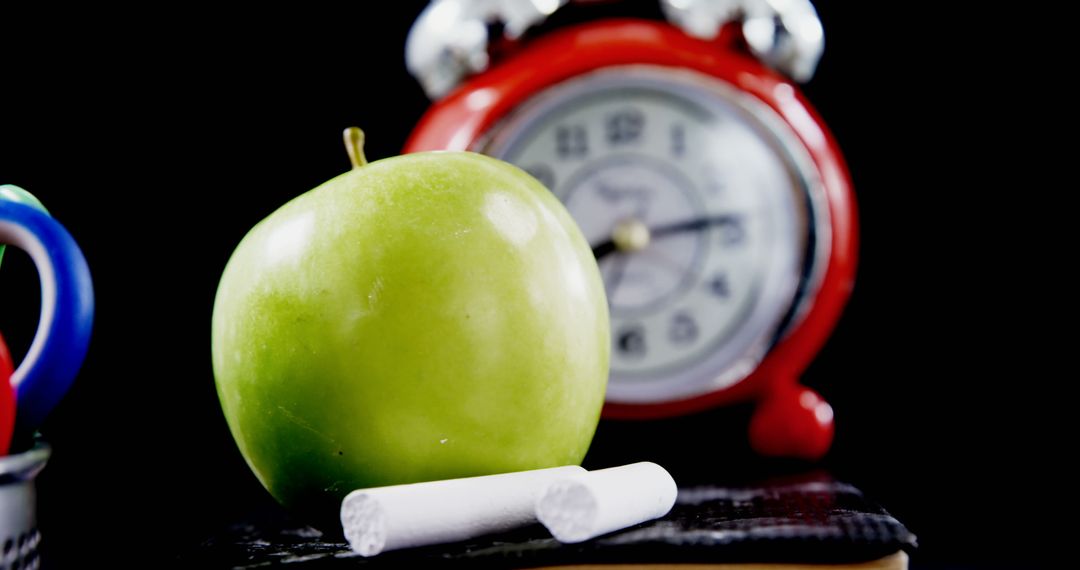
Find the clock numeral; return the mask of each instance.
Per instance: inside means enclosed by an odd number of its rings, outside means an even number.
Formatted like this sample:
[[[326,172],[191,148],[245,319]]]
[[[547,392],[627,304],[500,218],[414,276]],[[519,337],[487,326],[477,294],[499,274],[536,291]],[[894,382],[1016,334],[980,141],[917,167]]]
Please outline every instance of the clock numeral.
[[[606,131],[608,143],[613,146],[632,143],[639,140],[643,130],[645,118],[642,112],[637,109],[626,109],[615,112],[608,117],[606,123]]]
[[[686,136],[684,124],[676,124],[671,127],[671,152],[673,156],[678,157],[684,156],[686,149]]]
[[[640,204],[642,208],[646,208],[651,200],[651,195],[649,189],[617,186],[610,186],[600,181],[596,182],[597,195],[610,204],[614,205],[626,201],[636,201]]]
[[[585,128],[580,125],[572,125],[570,126],[558,126],[556,129],[556,153],[560,159],[581,158],[585,157],[588,152],[587,136]]]
[[[729,281],[726,273],[718,273],[709,280],[707,284],[709,291],[715,296],[722,299],[726,299],[730,297],[730,290]]]
[[[728,247],[736,246],[742,244],[745,240],[745,231],[741,219],[734,218],[722,224],[718,227],[720,234],[720,242],[723,246]]]
[[[623,328],[617,335],[616,346],[617,350],[622,354],[629,357],[642,357],[646,352],[645,332],[643,327],[639,324],[634,324]]]
[[[698,338],[699,330],[697,323],[690,315],[684,312],[679,312],[674,315],[668,334],[672,343],[682,345],[690,344]]]
[[[536,164],[523,169],[539,181],[550,190],[553,190],[555,186],[555,175],[553,169],[549,166],[545,164]]]

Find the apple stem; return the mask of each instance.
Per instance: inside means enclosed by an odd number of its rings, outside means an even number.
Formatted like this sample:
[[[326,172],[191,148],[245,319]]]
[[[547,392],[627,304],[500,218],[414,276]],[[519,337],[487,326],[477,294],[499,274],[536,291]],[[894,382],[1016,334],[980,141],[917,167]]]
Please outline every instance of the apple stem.
[[[357,127],[350,127],[344,130],[343,135],[347,153],[354,170],[363,167],[367,162],[363,149],[365,138],[363,131]]]

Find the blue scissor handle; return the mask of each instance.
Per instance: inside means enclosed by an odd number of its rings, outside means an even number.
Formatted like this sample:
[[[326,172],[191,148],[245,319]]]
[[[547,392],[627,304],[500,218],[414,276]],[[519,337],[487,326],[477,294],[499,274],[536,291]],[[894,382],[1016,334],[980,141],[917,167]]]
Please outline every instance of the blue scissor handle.
[[[70,387],[87,353],[94,314],[94,295],[89,269],[80,249],[68,231],[54,219],[30,206],[0,199],[0,242],[16,246],[28,253],[36,265],[41,285],[41,314],[37,331],[24,360],[12,375],[11,381],[16,390],[17,411],[16,418],[17,432],[26,433],[37,428]]]

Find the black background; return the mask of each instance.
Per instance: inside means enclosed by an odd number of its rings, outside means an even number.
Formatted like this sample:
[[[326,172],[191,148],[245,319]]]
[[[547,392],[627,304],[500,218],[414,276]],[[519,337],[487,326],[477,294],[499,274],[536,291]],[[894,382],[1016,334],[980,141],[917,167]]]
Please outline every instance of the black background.
[[[210,363],[210,315],[217,281],[232,250],[249,228],[286,201],[347,169],[339,132],[351,124],[365,128],[369,159],[395,155],[428,102],[402,65],[404,38],[421,2],[322,11],[261,5],[236,14],[196,7],[151,12],[82,7],[60,13],[0,11],[0,183],[16,183],[37,194],[84,248],[96,283],[97,317],[91,351],[78,382],[42,429],[55,454],[40,480],[40,515],[46,550],[55,566],[138,552],[168,560],[267,498],[234,446],[217,403]],[[1030,258],[1013,250],[1017,213],[1003,221],[999,196],[1029,190],[1015,185],[1001,149],[1015,120],[999,107],[987,114],[977,111],[1009,81],[985,64],[998,56],[968,13],[919,12],[888,2],[817,2],[828,40],[825,57],[805,92],[837,136],[854,177],[862,229],[861,263],[854,295],[834,335],[804,379],[835,406],[838,430],[834,448],[822,466],[865,489],[920,536],[916,566],[1031,565],[1059,545],[1047,517],[1058,503],[1035,505],[1035,497],[1058,490],[1048,477],[1050,460],[1067,447],[1050,428],[1045,375],[1016,321],[1029,294],[1013,287],[1015,275],[1038,272]],[[726,410],[655,426],[602,425],[589,462],[658,458],[671,462],[688,478],[727,480],[809,467],[755,461],[740,444],[745,410]],[[27,350],[37,318],[37,282],[27,256],[12,250],[5,259],[0,287],[0,327],[17,357]]]

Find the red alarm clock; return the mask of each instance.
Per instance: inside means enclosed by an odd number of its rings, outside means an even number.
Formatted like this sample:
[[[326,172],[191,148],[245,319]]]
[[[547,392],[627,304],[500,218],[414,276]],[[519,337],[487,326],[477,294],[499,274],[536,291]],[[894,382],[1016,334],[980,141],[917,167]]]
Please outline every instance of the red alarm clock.
[[[566,1],[435,0],[412,28],[406,50],[409,67],[435,101],[409,138],[405,152],[441,149],[478,151],[506,160],[532,173],[563,201],[591,244],[605,282],[612,323],[612,357],[604,417],[622,419],[657,419],[748,400],[758,402],[748,430],[753,449],[764,455],[819,458],[828,450],[833,434],[832,409],[817,393],[798,384],[799,377],[829,336],[851,291],[855,272],[857,229],[851,183],[839,149],[820,118],[784,73],[803,80],[812,74],[823,45],[817,14],[807,0],[771,3],[760,0],[668,0],[661,3],[670,22],[612,19],[561,29],[529,41],[513,41]],[[498,57],[488,46],[487,23],[504,24]]]

